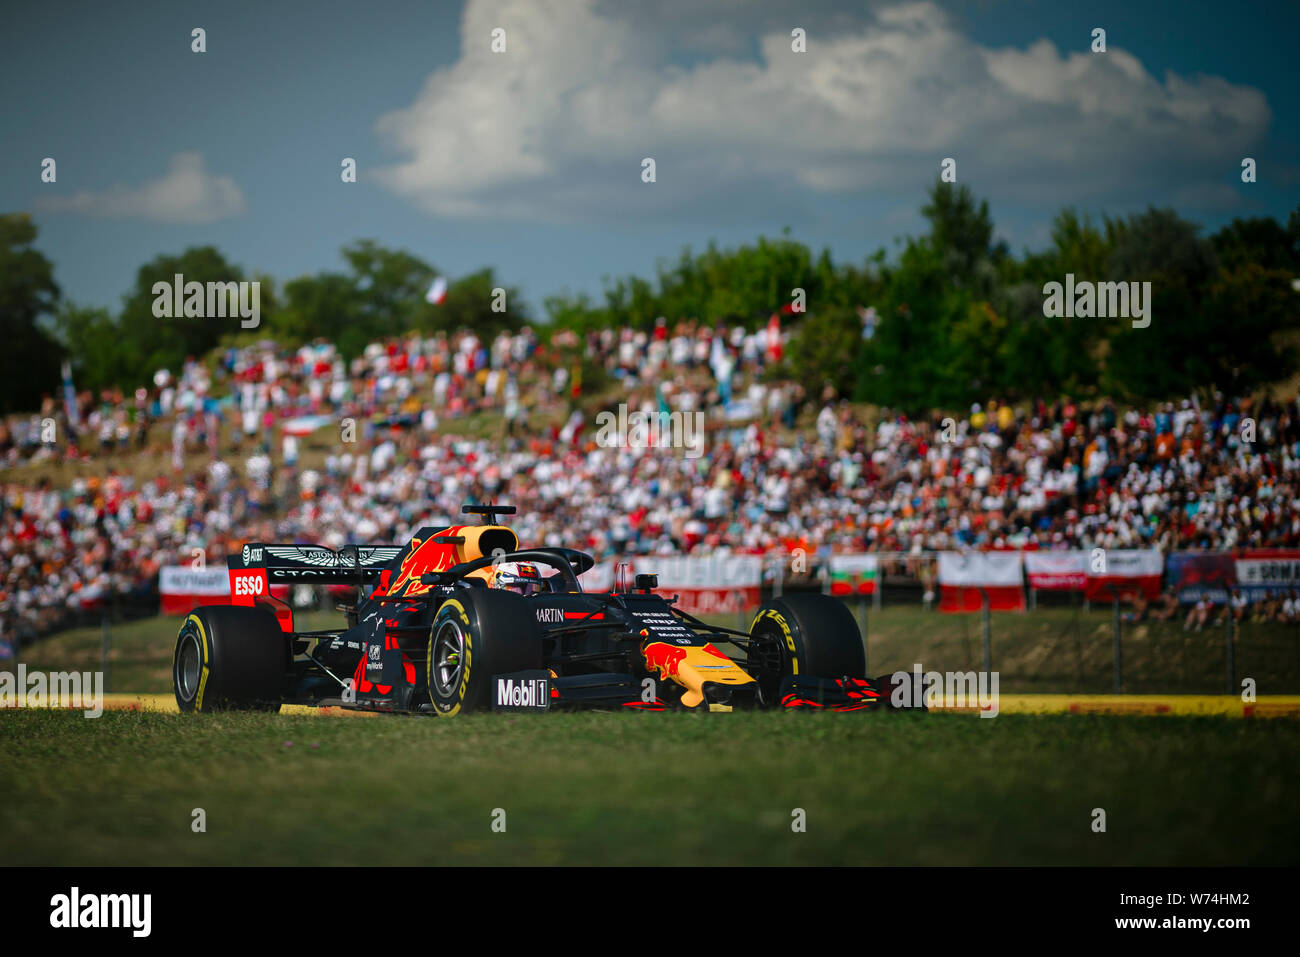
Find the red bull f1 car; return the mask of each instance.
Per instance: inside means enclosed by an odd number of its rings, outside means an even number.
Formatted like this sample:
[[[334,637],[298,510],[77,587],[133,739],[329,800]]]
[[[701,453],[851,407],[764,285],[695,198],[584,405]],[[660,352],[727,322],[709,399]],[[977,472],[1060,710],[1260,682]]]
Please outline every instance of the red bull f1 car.
[[[480,516],[482,524],[420,529],[405,546],[347,546],[337,551],[314,545],[249,544],[228,559],[232,604],[199,606],[183,622],[174,650],[174,695],[182,712],[235,709],[276,711],[288,704],[451,716],[482,710],[535,711],[581,707],[616,709],[726,711],[735,708],[793,708],[857,711],[891,707],[888,679],[867,679],[863,644],[855,618],[841,601],[821,594],[795,594],[768,600],[745,632],[708,624],[676,608],[674,598],[657,593],[655,575],[641,575],[604,593],[584,592],[578,578],[595,564],[590,554],[567,548],[524,548],[498,517],[515,512],[512,506],[466,505],[462,512]],[[340,604],[347,626],[323,631],[296,631],[290,606],[269,594],[271,584],[356,585],[356,600]]]

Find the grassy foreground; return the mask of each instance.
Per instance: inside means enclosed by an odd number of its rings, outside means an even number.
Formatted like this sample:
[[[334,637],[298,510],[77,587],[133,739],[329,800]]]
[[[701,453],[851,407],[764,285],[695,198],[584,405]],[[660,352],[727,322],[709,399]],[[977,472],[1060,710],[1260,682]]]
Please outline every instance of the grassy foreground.
[[[480,715],[454,719],[231,715],[184,716],[141,712],[108,712],[94,721],[75,713],[19,710],[0,714],[0,864],[686,864],[1203,864],[1300,864],[1293,796],[1300,785],[1300,721],[1095,716],[842,715],[789,713]],[[192,831],[193,809],[206,810],[206,834]],[[1106,812],[1106,833],[1092,831],[1094,807]],[[806,813],[806,832],[791,830],[796,807]],[[497,808],[505,812],[505,833],[491,829]]]

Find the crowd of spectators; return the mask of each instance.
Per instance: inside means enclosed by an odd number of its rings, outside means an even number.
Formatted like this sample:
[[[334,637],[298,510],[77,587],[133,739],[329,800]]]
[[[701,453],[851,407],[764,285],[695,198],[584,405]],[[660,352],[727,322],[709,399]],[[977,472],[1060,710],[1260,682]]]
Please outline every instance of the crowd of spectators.
[[[759,331],[660,321],[652,331],[558,332],[545,343],[530,329],[483,338],[471,332],[402,337],[372,344],[350,362],[324,341],[289,350],[267,341],[156,375],[148,388],[47,399],[37,415],[0,420],[0,627],[36,632],[55,627],[76,609],[149,592],[162,565],[220,560],[241,541],[401,542],[422,525],[454,523],[465,501],[493,499],[519,507],[514,526],[525,543],[579,547],[599,556],[717,551],[875,551],[909,555],[965,547],[1224,549],[1300,547],[1300,404],[1248,398],[1185,399],[1140,410],[1106,400],[1009,403],[993,399],[960,413],[919,418],[849,403],[830,390],[781,377],[784,341],[775,322]],[[698,456],[676,446],[603,445],[594,415],[620,405],[648,416],[677,413],[703,429]],[[103,458],[95,478],[84,472]]]

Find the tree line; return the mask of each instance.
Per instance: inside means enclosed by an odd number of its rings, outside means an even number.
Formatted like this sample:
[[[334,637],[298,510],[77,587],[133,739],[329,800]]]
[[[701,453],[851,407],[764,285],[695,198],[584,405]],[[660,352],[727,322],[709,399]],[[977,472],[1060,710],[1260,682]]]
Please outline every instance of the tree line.
[[[683,250],[675,261],[661,262],[653,277],[628,276],[606,281],[600,298],[564,293],[544,298],[545,320],[534,319],[516,287],[503,285],[490,267],[449,281],[445,302],[435,306],[424,298],[438,271],[410,253],[362,239],[341,250],[345,267],[278,283],[267,275],[248,275],[211,245],[158,256],[140,267],[119,311],[80,306],[62,299],[52,265],[35,247],[36,227],[26,214],[0,215],[0,333],[21,348],[0,351],[0,408],[7,412],[34,409],[42,396],[58,391],[60,363],[70,361],[78,388],[137,387],[159,368],[178,369],[185,359],[265,337],[293,345],[325,337],[350,359],[373,340],[407,332],[473,328],[486,335],[532,323],[543,337],[557,329],[652,328],[659,318],[760,327],[783,305],[790,344],[775,374],[916,414],[982,400],[1105,394],[1128,399],[1162,399],[1212,387],[1238,395],[1296,374],[1300,298],[1293,284],[1300,275],[1300,208],[1284,224],[1267,217],[1234,220],[1209,236],[1172,210],[1153,208],[1121,218],[1098,218],[1068,207],[1055,216],[1047,249],[1015,255],[995,238],[990,208],[966,187],[936,182],[922,210],[929,229],[902,241],[895,257],[880,249],[860,263],[845,263],[783,235],[730,249]],[[187,282],[260,281],[261,324],[243,331],[238,323],[156,318],[154,284],[180,273]],[[1068,275],[1090,282],[1151,282],[1150,324],[1141,329],[1119,318],[1053,318],[1044,314],[1044,287]]]
[[[829,382],[841,395],[917,413],[953,408],[994,396],[1013,401],[1033,397],[1109,395],[1134,400],[1165,399],[1209,388],[1240,395],[1300,372],[1297,349],[1300,302],[1294,283],[1300,276],[1300,208],[1291,213],[1285,226],[1271,217],[1237,219],[1209,236],[1172,210],[1153,208],[1125,217],[1095,219],[1070,207],[1054,217],[1048,248],[1015,256],[995,235],[987,202],[977,201],[968,187],[936,182],[922,210],[929,227],[923,235],[906,239],[893,259],[882,248],[861,264],[841,264],[785,237],[727,251],[683,252],[676,262],[661,265],[655,278],[627,277],[608,284],[599,303],[584,296],[551,297],[545,307],[554,322],[580,330],[625,325],[649,330],[659,316],[745,323],[754,329],[802,289],[807,311],[782,318],[792,335],[785,361],[775,373],[818,387]],[[1118,318],[1053,318],[1044,314],[1045,286],[1066,281],[1067,274],[1090,282],[1150,282],[1150,323],[1143,328]]]

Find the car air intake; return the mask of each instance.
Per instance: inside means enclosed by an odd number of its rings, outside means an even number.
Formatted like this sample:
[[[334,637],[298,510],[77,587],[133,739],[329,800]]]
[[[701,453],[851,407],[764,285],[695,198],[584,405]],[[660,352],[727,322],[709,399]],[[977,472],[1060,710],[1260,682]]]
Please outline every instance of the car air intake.
[[[464,539],[464,544],[459,547],[463,561],[471,561],[481,557],[491,557],[498,549],[506,553],[518,550],[518,539],[513,531],[503,526],[466,526],[458,532]]]

